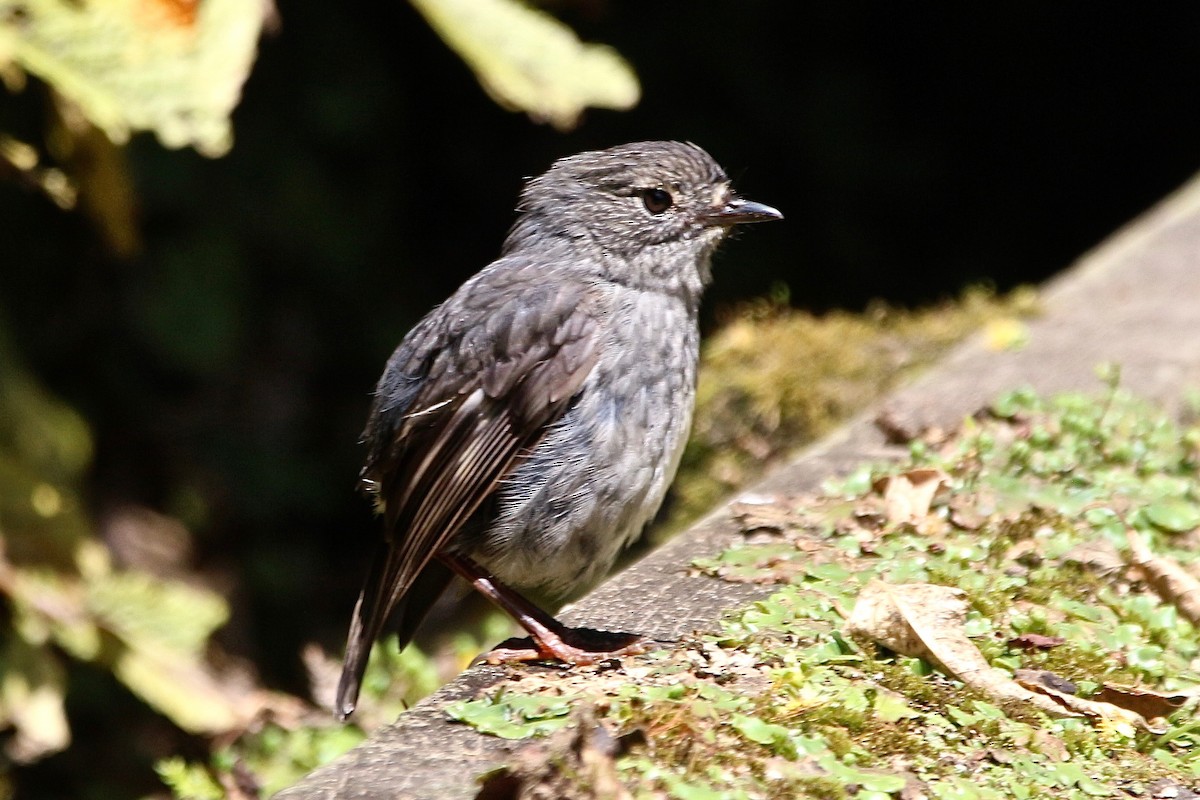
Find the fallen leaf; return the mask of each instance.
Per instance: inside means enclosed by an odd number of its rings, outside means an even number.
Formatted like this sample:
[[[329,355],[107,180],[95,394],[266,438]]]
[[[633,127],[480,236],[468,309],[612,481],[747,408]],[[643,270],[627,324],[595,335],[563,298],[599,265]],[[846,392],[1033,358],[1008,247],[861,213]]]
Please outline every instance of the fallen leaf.
[[[872,533],[881,531],[886,525],[888,521],[884,501],[880,498],[866,498],[854,507],[851,517],[845,521],[848,526]],[[839,521],[839,530],[841,526]]]
[[[1200,795],[1192,789],[1170,778],[1163,778],[1153,782],[1146,787],[1149,796],[1155,800],[1197,800]]]
[[[1030,567],[1038,566],[1042,560],[1038,542],[1032,539],[1022,539],[1007,549],[1003,556],[1004,562],[1014,562],[1023,566]]]
[[[1044,729],[1034,729],[1031,736],[1030,746],[1033,751],[1040,753],[1055,761],[1061,762],[1070,760],[1070,752],[1064,740]]]
[[[883,496],[886,508],[886,515],[889,522],[895,524],[914,523],[928,515],[934,496],[940,487],[949,483],[949,476],[940,469],[926,468],[919,468],[897,475],[885,476],[874,482],[873,487],[875,491]]]
[[[863,589],[846,624],[846,635],[855,638],[866,638],[902,655],[923,658],[982,694],[1001,702],[1014,701],[1031,704],[1048,714],[1060,717],[1080,716],[1050,699],[1017,684],[1005,671],[991,666],[962,630],[967,609],[964,592],[955,588],[930,584],[892,585],[875,579]]]
[[[788,506],[775,498],[764,502],[750,502],[738,501],[730,504],[730,513],[739,526],[742,533],[750,533],[762,530],[777,532],[783,532],[794,524],[794,514]]]
[[[1096,572],[1101,575],[1106,575],[1114,573],[1126,566],[1126,561],[1116,547],[1106,540],[1092,540],[1077,545],[1066,552],[1062,557],[1062,561],[1066,563],[1074,563]]]
[[[1192,696],[1187,693],[1161,693],[1142,687],[1134,687],[1105,683],[1093,699],[1125,708],[1138,714],[1148,720],[1164,719],[1185,705]]]
[[[978,530],[986,523],[988,515],[979,510],[975,496],[971,494],[954,494],[948,505],[951,523],[962,530]]]
[[[994,763],[1007,765],[1012,763],[1016,756],[1013,752],[998,748],[990,748],[983,752],[984,756]]]
[[[1044,671],[1019,669],[1014,674],[1015,681],[1021,686],[1053,700],[1064,708],[1091,719],[1114,723],[1126,736],[1132,736],[1138,728],[1159,736],[1169,730],[1162,719],[1149,720],[1132,710],[1107,702],[1082,698],[1074,694],[1075,686],[1052,673]]]
[[[321,708],[331,708],[336,694],[336,687],[340,678],[341,660],[332,656],[317,644],[311,642],[304,645],[301,652],[301,657],[308,677],[309,695]]]
[[[1034,649],[1049,649],[1063,645],[1066,641],[1064,637],[1050,636],[1034,633],[1026,633],[1013,638],[1008,641],[1007,645],[1011,648],[1031,650]]]
[[[764,777],[771,781],[800,781],[828,775],[828,771],[821,766],[817,758],[811,756],[803,755],[798,758],[785,758],[777,756],[769,757],[762,762],[763,773]]]
[[[1126,528],[1126,535],[1132,557],[1131,562],[1145,577],[1146,581],[1164,601],[1172,603],[1184,618],[1194,625],[1200,625],[1200,582],[1176,561],[1167,557],[1155,556],[1139,533],[1134,528]]]

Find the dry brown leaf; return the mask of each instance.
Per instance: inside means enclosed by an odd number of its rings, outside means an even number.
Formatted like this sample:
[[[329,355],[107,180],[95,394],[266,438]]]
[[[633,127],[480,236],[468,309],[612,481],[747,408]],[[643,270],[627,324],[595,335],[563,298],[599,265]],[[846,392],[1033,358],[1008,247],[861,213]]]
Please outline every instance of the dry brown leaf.
[[[301,657],[308,677],[309,695],[317,705],[323,708],[331,708],[336,694],[336,688],[340,675],[341,662],[327,652],[318,644],[310,642],[302,648]]]
[[[807,755],[802,755],[797,758],[769,757],[762,764],[764,778],[770,781],[800,781],[829,775],[828,770],[820,765],[815,757]]]
[[[1076,563],[1101,575],[1106,575],[1114,573],[1126,566],[1126,561],[1114,545],[1104,540],[1095,540],[1082,543],[1068,550],[1062,557],[1062,561],[1068,563]]]
[[[1194,625],[1200,625],[1200,582],[1183,568],[1178,562],[1170,558],[1154,555],[1138,532],[1132,528],[1127,528],[1126,534],[1132,558],[1130,563],[1144,574],[1146,581],[1164,601],[1172,603],[1184,618]]]
[[[1048,714],[1061,717],[1079,716],[1050,699],[1017,684],[1005,671],[991,666],[962,630],[967,608],[963,592],[955,588],[930,584],[891,585],[875,579],[860,594],[846,626],[847,635],[854,638],[866,638],[903,655],[923,658],[970,687],[1001,703],[1014,701],[1031,704]]]
[[[1173,693],[1161,693],[1142,687],[1134,687],[1105,683],[1093,699],[1128,709],[1148,720],[1153,726],[1156,722],[1165,727],[1165,719],[1185,705],[1192,696],[1188,693],[1179,692]]]
[[[888,522],[895,524],[915,523],[928,515],[933,499],[940,487],[949,483],[949,477],[943,470],[931,468],[919,468],[897,475],[886,476],[874,481],[873,489],[884,498]]]
[[[730,504],[730,513],[739,526],[742,533],[749,533],[762,530],[782,532],[795,525],[794,514],[790,507],[776,498],[766,498],[761,502],[736,501]]]
[[[1025,633],[1011,639],[1006,643],[1010,648],[1014,648],[1030,650],[1035,649],[1049,649],[1063,645],[1067,639],[1056,636],[1050,636],[1034,633]]]
[[[1042,559],[1038,543],[1032,539],[1022,539],[1011,546],[1003,553],[1002,560],[1007,563],[1013,563],[1025,566],[1036,566],[1040,564]]]
[[[159,577],[195,577],[188,575],[188,566],[192,560],[194,547],[191,533],[179,520],[139,505],[127,504],[110,511],[102,522],[101,536],[112,552],[113,560],[122,568],[140,570]]]
[[[1062,762],[1070,760],[1070,752],[1064,740],[1046,730],[1040,729],[1035,729],[1031,737],[1030,748],[1035,752],[1040,753],[1055,761]]]
[[[937,448],[946,442],[956,432],[946,430],[923,419],[919,415],[899,412],[895,409],[884,409],[877,414],[873,421],[876,428],[884,437],[885,443],[891,445],[905,445],[918,439],[932,448]]]
[[[1137,728],[1157,735],[1167,733],[1168,727],[1162,718],[1149,719],[1132,710],[1112,703],[1078,697],[1074,694],[1075,686],[1050,672],[1020,669],[1015,672],[1014,679],[1021,686],[1060,704],[1064,708],[1094,720],[1101,720],[1128,728],[1127,733],[1131,736]]]
[[[875,426],[884,436],[886,444],[897,445],[905,445],[917,438],[919,434],[919,428],[913,424],[913,420],[902,416],[893,409],[884,409],[878,413],[873,421]]]
[[[872,539],[885,528],[888,522],[885,511],[885,504],[882,498],[867,497],[855,504],[849,515],[840,517],[835,524],[835,530],[841,535],[854,535],[862,541]]]
[[[953,525],[964,530],[979,530],[987,521],[987,515],[981,512],[972,495],[968,494],[955,494],[949,502],[950,520]]]

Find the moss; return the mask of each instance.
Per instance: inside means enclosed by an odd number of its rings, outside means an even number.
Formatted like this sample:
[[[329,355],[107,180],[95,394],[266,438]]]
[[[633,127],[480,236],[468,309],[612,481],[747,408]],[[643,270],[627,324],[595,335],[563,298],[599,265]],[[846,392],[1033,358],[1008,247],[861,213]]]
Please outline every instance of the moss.
[[[803,796],[819,800],[844,800],[848,797],[847,788],[839,779],[825,777],[804,778],[796,782],[796,789],[803,793]]]
[[[1036,294],[1026,288],[1001,297],[984,288],[970,289],[956,300],[916,311],[876,304],[861,314],[837,311],[819,315],[793,309],[775,300],[759,300],[732,310],[704,345],[692,436],[674,485],[672,510],[657,536],[663,538],[712,508],[719,500],[764,472],[771,463],[812,441],[861,410],[913,372],[931,363],[951,346],[990,323],[1011,323],[1036,312]]]

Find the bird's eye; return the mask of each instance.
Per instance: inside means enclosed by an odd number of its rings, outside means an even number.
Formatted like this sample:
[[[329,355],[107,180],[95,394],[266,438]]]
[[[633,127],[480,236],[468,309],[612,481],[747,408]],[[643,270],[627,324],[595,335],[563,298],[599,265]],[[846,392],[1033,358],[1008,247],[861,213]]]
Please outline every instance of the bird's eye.
[[[648,211],[653,214],[660,214],[667,210],[673,203],[673,199],[670,193],[660,188],[643,190],[642,197],[645,206]]]

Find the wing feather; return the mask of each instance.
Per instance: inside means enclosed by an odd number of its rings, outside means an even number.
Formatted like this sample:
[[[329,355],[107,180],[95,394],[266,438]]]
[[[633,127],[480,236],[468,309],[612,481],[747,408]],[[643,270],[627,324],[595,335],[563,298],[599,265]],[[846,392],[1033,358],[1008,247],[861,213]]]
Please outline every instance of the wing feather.
[[[401,605],[430,562],[448,544],[525,453],[539,441],[547,428],[564,413],[596,364],[600,345],[597,318],[584,291],[543,286],[509,300],[522,306],[517,314],[499,304],[486,325],[454,333],[452,301],[418,326],[393,357],[378,390],[375,411],[365,434],[371,449],[364,477],[374,486],[383,509],[386,530],[385,543],[373,564],[352,617],[344,669],[338,691],[337,710],[344,717],[352,712],[371,643],[377,638],[393,609]],[[438,319],[448,320],[445,332],[437,334]],[[403,627],[411,632],[416,623],[406,619]],[[506,313],[513,324],[502,325]]]

